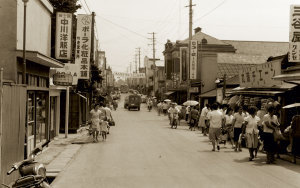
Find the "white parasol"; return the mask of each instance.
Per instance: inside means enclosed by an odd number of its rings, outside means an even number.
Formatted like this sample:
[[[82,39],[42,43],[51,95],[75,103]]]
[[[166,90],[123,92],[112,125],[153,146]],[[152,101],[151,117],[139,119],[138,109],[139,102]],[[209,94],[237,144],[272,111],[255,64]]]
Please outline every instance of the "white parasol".
[[[183,105],[188,106],[194,106],[199,104],[199,102],[191,100],[189,100],[185,102],[184,101]]]

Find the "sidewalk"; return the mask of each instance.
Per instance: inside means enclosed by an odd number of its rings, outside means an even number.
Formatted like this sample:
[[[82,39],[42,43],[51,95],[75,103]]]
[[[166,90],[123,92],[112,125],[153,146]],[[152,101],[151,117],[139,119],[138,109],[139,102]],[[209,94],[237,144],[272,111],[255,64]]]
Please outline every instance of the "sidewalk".
[[[51,177],[53,178],[57,176],[67,165],[75,156],[78,152],[82,146],[82,144],[87,143],[90,141],[90,137],[88,135],[87,136],[88,132],[83,126],[77,133],[78,134],[69,134],[67,139],[64,134],[60,134],[50,142],[48,147],[43,150],[35,159],[37,162],[42,163],[46,166],[47,172],[47,177]]]

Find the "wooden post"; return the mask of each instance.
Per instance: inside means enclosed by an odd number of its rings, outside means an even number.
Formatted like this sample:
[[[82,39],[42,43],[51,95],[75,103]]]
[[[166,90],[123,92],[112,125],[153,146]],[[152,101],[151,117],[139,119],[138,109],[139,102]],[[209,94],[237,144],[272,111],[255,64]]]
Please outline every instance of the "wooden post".
[[[67,86],[66,91],[66,103],[65,118],[65,138],[68,138],[68,131],[69,115],[69,86]]]
[[[3,68],[1,68],[0,71],[0,176],[2,172],[1,173],[2,165],[1,167],[2,159],[2,123],[3,119],[2,116],[3,100]],[[2,179],[1,180],[2,182]]]

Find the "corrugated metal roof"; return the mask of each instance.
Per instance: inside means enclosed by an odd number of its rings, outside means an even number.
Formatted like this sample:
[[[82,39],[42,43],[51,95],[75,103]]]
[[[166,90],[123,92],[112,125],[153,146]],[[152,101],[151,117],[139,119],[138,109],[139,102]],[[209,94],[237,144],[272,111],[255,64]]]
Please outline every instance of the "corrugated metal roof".
[[[236,53],[241,54],[246,54],[259,55],[264,57],[267,58],[271,56],[276,57],[274,56],[279,56],[287,53],[289,49],[289,43],[287,42],[279,42],[259,41],[245,41],[225,40],[221,40],[225,43],[233,45],[237,50]]]

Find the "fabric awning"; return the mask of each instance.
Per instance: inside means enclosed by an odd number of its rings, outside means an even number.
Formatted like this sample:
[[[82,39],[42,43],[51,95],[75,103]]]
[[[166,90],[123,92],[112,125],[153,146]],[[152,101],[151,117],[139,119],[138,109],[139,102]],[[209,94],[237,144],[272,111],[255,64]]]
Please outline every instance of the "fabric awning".
[[[42,54],[36,51],[26,51],[26,59],[27,59],[38,64],[48,67],[57,68],[63,68],[64,66],[65,65],[61,62],[55,59]],[[22,58],[23,56],[23,52],[21,50],[17,50],[17,56]]]
[[[174,91],[168,91],[170,92],[166,92],[165,95],[170,95],[176,92]]]
[[[208,91],[199,95],[199,96],[203,98],[207,98],[216,97],[217,92],[216,89],[214,89],[209,91]]]
[[[236,94],[246,94],[257,95],[261,96],[259,95],[271,96],[275,96],[275,95],[284,93],[286,91],[252,91],[246,90],[242,90],[240,91],[234,91],[231,93]]]
[[[272,78],[275,80],[287,81],[294,80],[300,80],[300,73],[293,73],[291,74],[283,74],[275,76]]]

